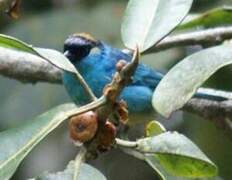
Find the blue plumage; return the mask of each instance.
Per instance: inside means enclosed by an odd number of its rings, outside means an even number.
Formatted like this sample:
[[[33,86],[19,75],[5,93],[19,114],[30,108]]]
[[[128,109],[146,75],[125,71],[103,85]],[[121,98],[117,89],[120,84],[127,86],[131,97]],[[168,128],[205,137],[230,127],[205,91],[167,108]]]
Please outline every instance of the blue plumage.
[[[70,36],[65,42],[64,48],[65,54],[69,59],[75,66],[84,78],[97,97],[101,97],[104,86],[110,82],[116,70],[115,66],[118,61],[122,59],[129,61],[131,60],[131,56],[125,53],[118,49],[112,47],[102,42],[97,41],[88,35],[84,34]],[[148,113],[153,111],[151,103],[152,94],[158,84],[164,75],[160,73],[143,64],[139,64],[133,78],[133,82],[129,86],[124,89],[119,98],[123,99],[127,102],[129,111],[139,113]],[[81,105],[88,103],[90,100],[88,96],[81,86],[80,84],[73,74],[68,72],[64,72],[63,77],[63,82],[69,94],[74,102]],[[201,97],[212,98],[212,96],[208,96],[204,94],[196,94],[195,97]]]

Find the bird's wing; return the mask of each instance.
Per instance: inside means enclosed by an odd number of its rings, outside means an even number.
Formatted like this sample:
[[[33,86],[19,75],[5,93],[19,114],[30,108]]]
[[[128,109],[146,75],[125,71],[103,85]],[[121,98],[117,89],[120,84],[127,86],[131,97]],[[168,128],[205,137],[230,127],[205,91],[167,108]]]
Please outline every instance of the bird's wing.
[[[139,64],[133,78],[133,83],[130,85],[143,86],[149,87],[152,90],[154,90],[162,78],[163,76],[163,74],[151,68],[144,64]],[[130,63],[131,59],[131,55],[127,54],[123,52],[118,49],[113,48],[105,45],[105,46],[104,50],[107,55],[105,56],[110,57],[111,63],[107,63],[109,67],[107,68],[108,70],[111,69],[114,74],[115,70],[115,64],[121,59],[123,59]],[[107,51],[109,54],[106,53]],[[108,51],[105,50],[108,49]]]
[[[139,64],[133,78],[133,84],[131,85],[137,85],[146,86],[153,90],[154,90],[162,78],[163,76],[163,74],[158,71],[155,70],[143,64]]]

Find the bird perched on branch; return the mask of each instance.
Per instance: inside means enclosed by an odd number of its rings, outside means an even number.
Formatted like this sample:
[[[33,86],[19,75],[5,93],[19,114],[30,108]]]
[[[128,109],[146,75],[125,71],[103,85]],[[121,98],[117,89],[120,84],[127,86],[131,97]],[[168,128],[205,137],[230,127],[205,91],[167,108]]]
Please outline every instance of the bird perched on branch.
[[[64,53],[65,55],[77,69],[86,81],[96,96],[99,97],[102,95],[102,91],[106,84],[110,83],[114,74],[116,71],[116,65],[119,60],[124,60],[128,62],[132,59],[130,54],[125,53],[119,49],[114,48],[107,44],[101,41],[95,39],[91,36],[87,34],[83,33],[81,34],[76,34],[69,36],[66,40],[64,44]],[[153,92],[162,78],[163,74],[143,64],[139,64],[135,73],[133,77],[133,82],[129,86],[125,87],[121,94],[119,98],[124,100],[127,102],[129,113],[149,113],[153,111],[151,101]],[[63,82],[69,94],[72,99],[76,104],[83,105],[90,102],[89,96],[82,87],[75,75],[69,72],[63,72]],[[195,96],[196,97],[219,100],[224,100],[226,99],[217,96],[206,94],[200,93],[196,93]]]

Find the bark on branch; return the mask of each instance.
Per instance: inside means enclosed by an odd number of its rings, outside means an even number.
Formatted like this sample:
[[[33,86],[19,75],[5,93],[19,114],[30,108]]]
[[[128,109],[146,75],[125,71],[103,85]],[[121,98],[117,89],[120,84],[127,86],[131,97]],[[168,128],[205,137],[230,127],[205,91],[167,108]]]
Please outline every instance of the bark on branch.
[[[17,51],[0,47],[0,74],[6,77],[18,80],[22,82],[29,83],[43,82],[56,83],[62,83],[61,78],[61,70],[58,69],[46,61],[39,57],[31,54]]]
[[[210,120],[215,123],[216,123],[217,126],[229,132],[230,137],[232,137],[232,100],[229,100],[220,102],[193,98],[195,99],[191,99],[184,107],[184,110],[188,111],[188,112],[196,114],[208,120]]]
[[[153,53],[175,47],[193,45],[201,45],[206,46],[204,45],[211,46],[216,45],[221,43],[225,40],[230,39],[232,38],[232,27],[219,27],[221,28],[217,28],[205,30],[201,30],[199,31],[186,33],[177,35],[169,36],[164,39],[158,44],[157,45],[150,48],[146,51],[143,53],[146,54]]]

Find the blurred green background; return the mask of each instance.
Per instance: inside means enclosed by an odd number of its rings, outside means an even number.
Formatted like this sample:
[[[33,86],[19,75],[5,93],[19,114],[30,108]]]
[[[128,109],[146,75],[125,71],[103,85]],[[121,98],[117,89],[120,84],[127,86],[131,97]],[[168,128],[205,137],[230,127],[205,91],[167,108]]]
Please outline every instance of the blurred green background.
[[[1,33],[11,35],[36,46],[52,48],[62,51],[63,42],[68,35],[77,32],[88,32],[97,38],[105,41],[119,48],[123,48],[120,36],[120,24],[127,0],[41,0],[23,0],[22,3],[20,19],[16,21],[11,19],[2,13],[0,23]],[[15,126],[40,114],[50,108],[70,100],[65,91],[63,86],[44,83],[30,84],[25,84],[0,76],[0,118],[1,116],[0,127],[1,131]],[[219,172],[222,179],[228,180],[232,179],[232,143],[227,134],[221,128],[217,127],[211,122],[201,119],[197,116],[185,113],[178,113],[172,120],[167,123],[168,127],[174,129],[174,128],[183,133],[191,139],[219,166]],[[60,127],[34,149],[27,158],[23,161],[13,179],[18,180],[26,179],[40,174],[44,171],[59,171],[63,169],[69,161],[75,157],[77,150],[71,143],[68,137],[67,124],[64,124]],[[109,180],[129,180],[156,179],[154,171],[144,163],[117,150],[114,150],[103,155],[98,159],[90,162],[96,167],[102,171]],[[188,53],[200,48],[187,47],[189,48],[173,49],[163,52],[143,57],[142,61],[160,70],[165,72]],[[205,85],[207,86],[221,89],[232,90],[231,78],[232,72],[231,67],[226,67],[215,74]],[[227,4],[231,4],[231,0],[195,0],[192,12],[201,12],[211,8]]]

